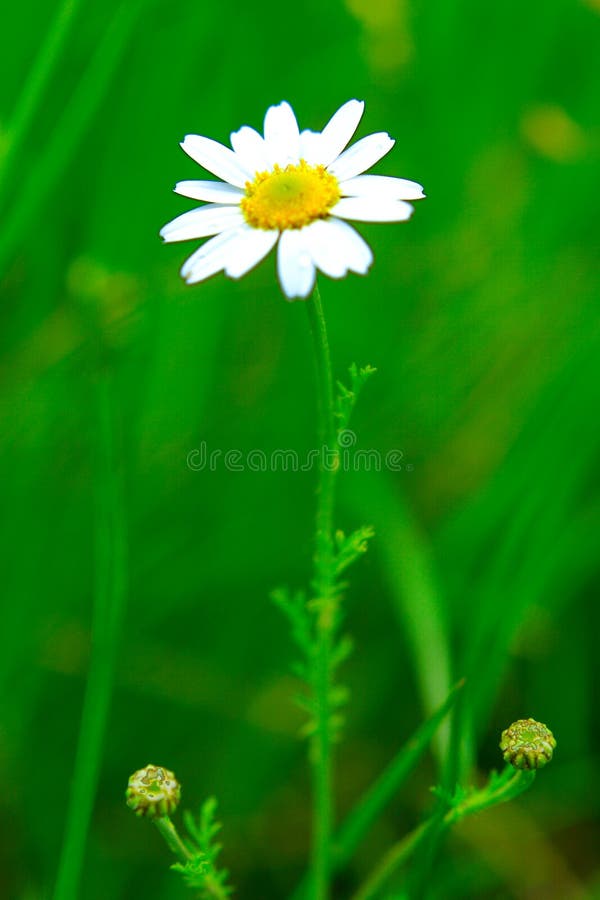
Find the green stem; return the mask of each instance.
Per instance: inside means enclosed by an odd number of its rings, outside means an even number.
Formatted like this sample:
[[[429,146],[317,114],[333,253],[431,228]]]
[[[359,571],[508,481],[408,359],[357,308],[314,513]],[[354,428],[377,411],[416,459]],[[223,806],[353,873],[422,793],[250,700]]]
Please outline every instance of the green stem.
[[[315,612],[316,646],[313,668],[313,682],[316,705],[316,727],[311,748],[313,791],[312,880],[312,895],[315,900],[327,900],[330,893],[331,856],[331,840],[333,824],[333,807],[332,792],[333,768],[331,740],[331,659],[333,634],[336,621],[334,571],[333,517],[335,479],[338,457],[334,411],[334,394],[331,361],[325,320],[319,291],[316,285],[307,305],[314,346],[318,388],[320,455],[313,586],[315,593],[313,608]]]
[[[190,861],[193,857],[183,842],[176,828],[168,816],[153,819],[153,821],[169,848],[183,865]]]
[[[402,866],[431,833],[436,832],[440,835],[466,816],[482,811],[488,808],[513,799],[526,790],[535,780],[535,771],[522,770],[516,771],[508,765],[492,788],[488,785],[467,795],[463,801],[453,806],[444,814],[440,816],[435,815],[420,825],[389,850],[382,859],[368,878],[353,896],[351,900],[373,900],[394,872]]]
[[[214,900],[229,900],[230,896],[220,883],[212,877],[208,877],[203,886],[204,891]]]
[[[470,794],[459,804],[451,808],[444,817],[444,821],[447,825],[451,826],[464,817],[481,811],[485,809],[513,799],[530,787],[536,776],[536,770],[515,770],[508,764],[493,788],[487,786]]]
[[[339,456],[336,438],[334,388],[330,352],[325,319],[319,290],[316,284],[313,293],[307,302],[307,307],[314,346],[318,388],[319,436],[320,441],[318,502],[316,525],[315,581],[318,594],[322,595],[331,589],[331,564],[333,557],[333,519],[335,478]]]
[[[426,836],[434,826],[434,819],[419,826],[390,849],[369,877],[353,896],[351,900],[372,900],[391,875],[411,856]]]
[[[96,563],[91,656],[83,706],[66,826],[53,900],[75,900],[80,896],[79,887],[87,838],[96,794],[103,745],[107,727],[117,651],[126,592],[125,535],[121,485],[117,474],[108,375],[99,375],[96,387],[97,442],[96,449],[95,548]]]

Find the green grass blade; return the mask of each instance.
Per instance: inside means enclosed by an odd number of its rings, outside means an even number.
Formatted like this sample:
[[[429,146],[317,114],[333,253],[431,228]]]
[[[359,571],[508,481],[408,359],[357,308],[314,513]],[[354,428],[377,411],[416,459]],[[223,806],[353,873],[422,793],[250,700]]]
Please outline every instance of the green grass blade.
[[[351,857],[354,851],[373,823],[389,802],[402,786],[421,757],[428,747],[439,726],[453,706],[465,682],[460,680],[452,689],[446,700],[433,715],[421,725],[373,785],[369,788],[342,825],[334,849],[334,860],[337,868],[341,868]]]
[[[47,198],[64,172],[82,137],[93,119],[110,83],[115,70],[125,49],[133,26],[141,9],[141,0],[130,3],[122,3],[117,9],[85,72],[79,81],[66,108],[36,165],[30,170],[16,201],[10,208],[3,224],[0,246],[0,274],[3,272],[39,207]]]
[[[501,775],[492,774],[488,783],[480,790],[462,793],[453,799],[452,804],[444,815],[437,811],[395,845],[389,849],[367,879],[354,895],[351,900],[371,900],[382,896],[381,891],[384,885],[417,850],[422,847],[428,837],[436,836],[438,839],[464,817],[475,814],[494,806],[515,799],[532,785],[536,776],[535,770],[531,771],[516,770],[508,765]],[[417,895],[413,889],[406,894],[412,897]]]
[[[95,528],[96,560],[94,608],[92,638],[92,653],[85,695],[65,832],[53,900],[76,900],[80,895],[80,884],[85,850],[99,776],[103,746],[108,720],[118,645],[126,596],[126,541],[121,486],[118,471],[113,430],[113,413],[107,376],[99,376],[97,387],[97,430],[96,465],[97,471]]]
[[[9,178],[10,169],[20,150],[40,103],[55,66],[59,59],[77,11],[80,0],[65,0],[58,10],[44,42],[30,71],[16,105],[13,118],[8,127],[7,141],[3,155],[0,159],[0,205],[4,198]]]
[[[362,510],[361,515],[373,524],[378,539],[373,544],[375,552],[379,552],[392,596],[394,607],[411,648],[423,706],[426,714],[431,714],[449,693],[452,684],[450,653],[441,592],[427,539],[421,532],[398,488],[379,472],[363,473],[352,481],[350,490],[345,490],[345,499]],[[443,759],[448,738],[448,729],[444,729],[435,747],[438,757]]]
[[[355,850],[374,822],[401,787],[430,744],[435,733],[453,706],[465,682],[461,681],[453,687],[445,701],[431,717],[419,727],[380,776],[358,802],[341,827],[333,842],[332,863],[333,871],[340,871],[352,857]],[[293,895],[294,900],[299,900],[307,896],[308,881],[304,881]]]

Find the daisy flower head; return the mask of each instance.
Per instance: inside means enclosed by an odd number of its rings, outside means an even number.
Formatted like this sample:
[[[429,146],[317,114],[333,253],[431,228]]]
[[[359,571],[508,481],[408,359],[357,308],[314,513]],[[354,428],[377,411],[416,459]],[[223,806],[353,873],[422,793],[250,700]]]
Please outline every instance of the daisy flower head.
[[[321,132],[300,131],[293,109],[286,101],[268,109],[264,121],[264,136],[246,125],[231,134],[231,149],[209,138],[197,135],[187,135],[180,147],[203,168],[222,180],[184,180],[175,186],[176,193],[204,203],[169,222],[160,232],[165,243],[210,238],[185,261],[180,273],[188,284],[198,283],[219,272],[236,279],[247,273],[277,245],[277,269],[282,290],[287,299],[307,298],[313,289],[317,270],[333,278],[341,278],[350,271],[366,275],[373,258],[370,247],[347,220],[370,222],[397,222],[409,220],[414,207],[408,202],[425,197],[420,184],[402,178],[362,174],[392,149],[394,141],[385,131],[369,135],[347,147],[361,119],[365,103],[352,99],[339,108]]]

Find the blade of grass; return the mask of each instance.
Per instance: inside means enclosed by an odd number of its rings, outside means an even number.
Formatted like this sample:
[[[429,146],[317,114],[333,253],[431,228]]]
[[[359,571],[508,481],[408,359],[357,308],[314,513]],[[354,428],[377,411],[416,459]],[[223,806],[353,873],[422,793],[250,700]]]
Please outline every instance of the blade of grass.
[[[373,523],[378,538],[373,548],[380,553],[398,617],[411,649],[425,715],[430,715],[448,695],[452,684],[450,652],[444,615],[444,604],[428,542],[418,527],[401,495],[397,485],[388,480],[384,474],[375,472],[360,472],[360,479],[345,479],[344,499],[360,508],[363,516]],[[434,746],[438,759],[443,759],[450,730],[442,727]]]
[[[420,726],[376,781],[366,792],[346,819],[339,831],[334,846],[334,865],[338,870],[348,862],[356,848],[374,822],[392,798],[399,790],[428,747],[442,722],[455,703],[459,692],[464,687],[464,680],[460,680],[452,689],[446,700],[430,718]]]
[[[499,804],[507,802],[517,797],[531,786],[536,776],[535,770],[516,770],[508,765],[499,776],[493,773],[488,784],[479,790],[459,795],[460,799],[455,799],[445,814],[436,813],[406,836],[386,853],[370,875],[353,896],[351,900],[374,900],[391,877],[413,854],[422,845],[426,838],[435,833],[440,836],[463,818]]]
[[[372,825],[390,801],[397,793],[429,746],[436,732],[456,701],[458,695],[464,685],[464,681],[460,681],[453,687],[445,701],[428,720],[421,725],[402,748],[384,771],[357,803],[340,828],[334,839],[332,847],[332,868],[334,872],[341,871],[351,858],[355,850]],[[309,884],[307,879],[298,887],[293,896],[294,900],[306,897]]]
[[[78,82],[71,98],[38,160],[31,169],[18,195],[5,218],[0,239],[0,276],[5,269],[36,211],[47,198],[64,172],[81,139],[93,118],[110,85],[111,79],[126,47],[131,31],[143,4],[140,0],[124,2],[118,6],[102,39],[98,44],[86,70]]]
[[[16,104],[12,121],[8,125],[4,154],[0,158],[0,206],[4,199],[9,180],[10,169],[21,148],[57,62],[60,58],[62,49],[66,41],[79,5],[80,0],[65,0],[57,10],[55,17],[48,31],[44,42],[29,72],[22,90]]]
[[[581,383],[594,383],[595,359],[585,352],[550,390],[540,410],[544,415],[538,426],[537,441],[528,440],[529,456],[527,462],[528,484],[513,506],[493,555],[478,582],[474,580],[471,589],[477,598],[477,605],[469,616],[470,626],[465,635],[464,658],[461,668],[469,679],[461,715],[454,719],[459,733],[471,732],[476,736],[487,724],[486,710],[490,709],[510,656],[510,648],[530,609],[537,605],[547,606],[556,586],[564,584],[563,566],[571,571],[572,561],[561,552],[548,552],[548,548],[560,548],[576,514],[577,500],[593,470],[600,439],[596,423],[588,420],[577,444],[572,441],[576,418],[584,419],[575,403],[573,385]],[[472,765],[472,754],[465,747],[450,780],[464,777]],[[569,458],[569,467],[560,464],[564,458]],[[567,424],[573,416],[573,427]]]
[[[96,564],[91,658],[82,714],[69,807],[53,900],[75,900],[81,895],[79,890],[85,850],[100,770],[102,751],[108,720],[118,646],[126,596],[126,540],[122,496],[113,430],[113,415],[108,374],[98,375],[96,388],[97,442],[96,446],[95,547]]]

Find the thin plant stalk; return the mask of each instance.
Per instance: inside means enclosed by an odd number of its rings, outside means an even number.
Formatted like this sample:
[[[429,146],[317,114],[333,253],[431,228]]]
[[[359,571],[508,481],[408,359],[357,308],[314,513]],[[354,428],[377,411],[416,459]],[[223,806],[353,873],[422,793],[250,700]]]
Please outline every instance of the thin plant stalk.
[[[154,823],[158,830],[170,849],[178,859],[180,863],[184,865],[194,857],[185,845],[172,821],[168,816],[154,818]]]
[[[102,753],[109,714],[117,652],[126,597],[126,545],[121,486],[116,458],[109,376],[104,373],[97,376],[95,412],[96,423],[95,482],[95,568],[91,656],[84,700],[65,830],[53,900],[76,900],[80,895],[80,884],[86,845],[98,783]]]
[[[369,878],[358,890],[353,896],[351,900],[372,900],[379,895],[379,891],[388,879],[414,852],[429,832],[433,829],[435,824],[433,819],[419,826],[390,849]]]
[[[316,649],[314,663],[314,683],[316,706],[316,726],[311,747],[311,758],[313,794],[312,871],[313,900],[327,900],[330,892],[331,846],[333,823],[333,800],[332,795],[333,767],[331,737],[331,660],[334,620],[334,556],[333,521],[336,462],[338,456],[334,410],[334,392],[331,362],[325,319],[317,285],[307,303],[315,354],[318,394],[320,452],[313,584],[316,621]]]
[[[466,794],[463,799],[455,801],[445,813],[435,814],[407,835],[386,853],[370,875],[353,896],[351,900],[373,900],[381,896],[381,891],[388,880],[414,853],[423,844],[427,837],[434,834],[441,835],[465,817],[514,799],[530,787],[536,776],[535,770],[516,770],[507,765],[505,770],[482,789]]]

